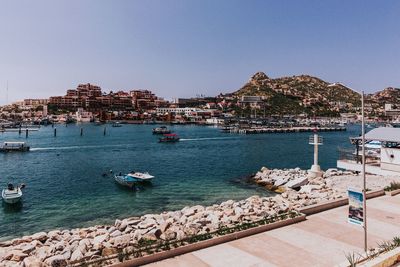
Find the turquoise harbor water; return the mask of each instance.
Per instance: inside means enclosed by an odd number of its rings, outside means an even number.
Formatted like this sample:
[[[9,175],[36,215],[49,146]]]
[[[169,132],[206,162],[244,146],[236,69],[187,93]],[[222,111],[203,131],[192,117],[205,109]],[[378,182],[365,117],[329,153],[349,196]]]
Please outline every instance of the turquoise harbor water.
[[[31,146],[31,151],[26,153],[0,153],[0,184],[4,187],[9,181],[15,183],[26,183],[22,205],[15,207],[11,207],[3,203],[0,209],[0,240],[50,229],[83,227],[97,224],[112,223],[118,218],[178,209],[188,205],[200,204],[207,205],[230,199],[242,199],[255,194],[269,194],[263,190],[245,183],[243,177],[258,170],[263,166],[274,168],[285,168],[294,167],[309,168],[313,159],[312,146],[308,145],[308,133],[241,135],[221,133],[218,128],[201,126],[171,126],[172,130],[181,136],[181,141],[174,144],[160,144],[151,132],[154,125],[124,125],[118,128],[107,127],[107,135],[103,136],[104,127],[91,124],[71,125],[66,126],[57,125],[57,137],[53,136],[52,126],[43,127],[37,132],[31,132],[27,141]],[[335,167],[338,155],[337,146],[349,146],[348,136],[357,135],[358,126],[350,126],[347,132],[323,132],[324,144],[320,149],[320,162],[323,168]],[[132,170],[147,171],[156,176],[153,185],[144,187],[137,193],[116,185],[111,175],[102,176],[111,169],[115,172],[127,172]],[[25,141],[25,135],[16,133],[1,133],[0,142],[16,140]],[[80,127],[84,127],[84,135],[80,136]]]

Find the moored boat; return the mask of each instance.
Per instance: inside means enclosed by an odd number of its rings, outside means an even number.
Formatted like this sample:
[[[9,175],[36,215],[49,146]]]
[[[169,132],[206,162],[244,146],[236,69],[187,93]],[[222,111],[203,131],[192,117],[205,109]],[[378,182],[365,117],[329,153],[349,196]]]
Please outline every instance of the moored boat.
[[[7,188],[3,189],[2,192],[2,197],[4,201],[5,202],[9,204],[14,204],[20,201],[22,197],[22,190],[20,189],[24,188],[24,185],[22,185],[14,187],[14,185],[10,183],[11,184],[8,184]]]
[[[166,126],[160,126],[162,127],[153,128],[152,131],[153,134],[167,134],[171,133],[171,129],[170,131]]]
[[[114,122],[112,125],[112,127],[122,127],[121,123],[119,122]]]
[[[134,188],[136,187],[137,179],[136,179],[133,177],[127,175],[123,175],[120,173],[119,175],[115,175],[114,178],[117,183],[121,185],[126,186],[130,188]]]
[[[178,135],[176,134],[164,134],[162,138],[159,139],[159,142],[178,142],[180,139]]]
[[[149,182],[155,177],[146,172],[143,173],[139,172],[132,172],[126,175],[132,177],[135,179],[139,182]]]
[[[0,146],[0,152],[17,151],[25,152],[30,150],[30,146],[28,145],[24,142],[7,142],[9,141],[5,142]]]

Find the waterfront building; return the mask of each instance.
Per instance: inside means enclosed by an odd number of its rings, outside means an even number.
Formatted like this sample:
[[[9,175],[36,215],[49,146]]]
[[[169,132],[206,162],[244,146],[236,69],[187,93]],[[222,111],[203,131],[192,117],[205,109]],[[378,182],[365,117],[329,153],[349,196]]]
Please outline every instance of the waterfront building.
[[[396,117],[400,116],[400,108],[396,105],[388,103],[386,103],[384,107],[385,115],[391,117]]]
[[[366,144],[365,143],[366,158],[365,162],[366,166],[366,172],[368,173],[380,175],[400,175],[400,128],[380,127],[372,130],[365,134]],[[362,144],[361,137],[356,137],[351,139],[351,141],[356,147],[352,150],[340,150],[340,156],[337,162],[337,167],[343,169],[361,172],[362,168],[362,156],[361,158]]]
[[[137,110],[146,110],[153,109],[157,107],[164,107],[169,103],[163,99],[156,96],[152,91],[146,90],[133,90],[129,92],[132,99],[132,103],[133,107]]]
[[[79,107],[75,115],[76,117],[76,121],[79,122],[89,122],[93,121],[94,118],[92,112],[84,111],[84,109]]]

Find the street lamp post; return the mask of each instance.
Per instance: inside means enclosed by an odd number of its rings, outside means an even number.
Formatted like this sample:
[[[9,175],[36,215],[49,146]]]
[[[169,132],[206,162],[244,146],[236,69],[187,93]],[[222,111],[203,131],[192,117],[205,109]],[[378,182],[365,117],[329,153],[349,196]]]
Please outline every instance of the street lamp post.
[[[366,253],[368,252],[367,243],[367,218],[366,213],[367,215],[366,206],[366,183],[365,162],[365,124],[364,103],[364,91],[362,91],[362,97],[361,101],[362,107],[362,168],[363,188],[363,210],[364,240],[364,249]]]

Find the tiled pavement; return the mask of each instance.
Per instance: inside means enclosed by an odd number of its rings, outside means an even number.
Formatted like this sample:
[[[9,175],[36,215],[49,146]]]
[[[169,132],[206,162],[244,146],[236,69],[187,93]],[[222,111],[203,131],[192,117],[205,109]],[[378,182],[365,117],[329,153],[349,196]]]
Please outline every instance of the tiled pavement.
[[[334,266],[347,261],[345,255],[352,252],[363,252],[363,245],[364,236],[362,227],[347,223],[347,206],[344,206],[306,217],[307,220],[296,224],[255,235],[183,255],[162,261],[147,265],[148,267],[211,266],[215,267],[256,266]],[[376,247],[377,242],[391,239],[395,236],[400,236],[400,195],[393,197],[385,196],[368,200],[367,205],[368,247]]]

